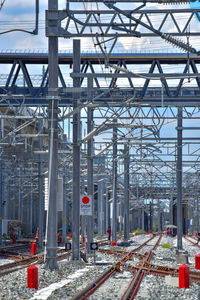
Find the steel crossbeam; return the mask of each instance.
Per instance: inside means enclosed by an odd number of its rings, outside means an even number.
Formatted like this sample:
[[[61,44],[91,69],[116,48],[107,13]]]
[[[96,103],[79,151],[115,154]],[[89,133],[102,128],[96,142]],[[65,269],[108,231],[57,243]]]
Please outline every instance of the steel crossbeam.
[[[135,9],[134,4],[132,10],[124,10],[125,15],[112,9],[103,10],[99,9],[93,10],[88,9],[80,10],[82,9],[72,10],[62,10],[54,11],[56,10],[46,11],[46,16],[47,20],[46,27],[46,36],[56,36],[68,38],[77,37],[129,37],[155,37],[157,34],[142,26],[142,33],[138,31],[141,27],[139,21],[143,21],[147,25],[151,28],[159,31],[166,32],[166,28],[170,24],[174,30],[170,32],[170,36],[183,36],[187,35],[189,26],[191,26],[190,36],[199,36],[200,34],[198,30],[192,25],[196,17],[199,21],[200,19],[199,15],[200,9],[142,9],[144,10]],[[56,29],[52,24],[56,17],[59,21],[59,25]],[[185,21],[183,26],[178,22],[178,18],[184,18]],[[138,20],[138,22],[134,22],[130,20],[131,15]],[[65,26],[61,27],[64,22]]]
[[[110,64],[118,66],[122,71],[117,71],[110,73],[95,73],[95,67],[98,63],[98,54],[82,54],[82,72],[79,74],[72,73],[71,76],[81,76],[81,100],[83,103],[87,101],[88,88],[85,84],[85,78],[93,76],[95,83],[93,90],[94,99],[93,103],[104,105],[112,100],[112,105],[119,105],[132,97],[136,99],[129,104],[131,105],[144,105],[149,104],[155,106],[162,106],[161,97],[163,92],[164,101],[164,105],[179,105],[192,106],[199,105],[200,99],[200,84],[198,71],[200,62],[200,58],[194,54],[190,56],[189,65],[187,55],[179,54],[155,54],[149,55],[132,53],[121,55],[114,53],[110,55]],[[30,105],[34,106],[38,105],[47,106],[48,78],[48,68],[40,75],[31,75],[28,69],[30,63],[42,64],[47,62],[47,57],[40,54],[30,55],[25,54],[21,55],[5,54],[0,55],[0,64],[13,63],[8,75],[0,75],[0,84],[1,106],[6,106],[9,102],[13,105],[19,105],[23,100],[25,105]],[[60,83],[59,88],[60,106],[72,105],[73,93],[73,88],[68,86],[70,69],[67,69],[68,75],[63,72],[63,64],[72,64],[72,54],[67,54],[60,57],[58,74]],[[138,67],[138,63],[146,72],[139,74],[128,70],[132,70]],[[173,68],[174,65],[178,66],[182,71],[174,73]],[[164,71],[169,64],[172,68],[171,73]],[[177,77],[175,86],[170,83],[169,80]],[[191,78],[193,83],[185,85],[185,80],[189,81]],[[107,77],[107,85],[105,85],[104,77]],[[153,80],[157,86],[152,87]],[[127,73],[122,72],[127,69]]]

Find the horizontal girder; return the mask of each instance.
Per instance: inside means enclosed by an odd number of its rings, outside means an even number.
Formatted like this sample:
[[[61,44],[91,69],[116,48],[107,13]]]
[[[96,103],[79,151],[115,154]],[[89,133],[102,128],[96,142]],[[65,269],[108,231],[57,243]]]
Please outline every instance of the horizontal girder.
[[[170,23],[171,28],[170,33],[171,36],[186,36],[189,26],[190,28],[190,36],[199,36],[200,34],[196,27],[192,25],[196,17],[199,21],[199,15],[200,9],[144,9],[142,10],[133,6],[133,10],[115,10],[111,9],[103,10],[99,9],[93,10],[80,9],[74,10],[50,10],[46,11],[46,36],[54,36],[70,38],[73,37],[120,37],[132,37],[136,36],[141,37],[155,37],[160,32],[166,33],[168,29],[167,27]],[[176,21],[180,17],[185,19],[183,27],[182,22]],[[62,22],[65,22],[65,26],[62,28]]]
[[[87,97],[88,91],[86,77],[92,77],[94,82],[93,97],[94,97],[93,104],[105,106],[111,101],[113,106],[127,105],[125,102],[132,98],[128,105],[136,106],[139,105],[166,106],[164,105],[176,106],[180,105],[187,106],[195,106],[200,104],[200,87],[199,70],[200,58],[196,55],[190,55],[189,64],[187,55],[175,53],[167,54],[155,54],[135,53],[119,54],[115,53],[111,54],[109,61],[110,65],[115,65],[115,70],[109,70],[113,72],[100,73],[96,70],[99,65],[99,56],[94,53],[83,53],[81,61],[81,71],[80,75],[71,73],[72,58],[72,54],[68,53],[59,55],[59,106],[72,105],[73,94],[79,92],[78,100],[82,103],[87,102]],[[0,94],[2,98],[0,105],[5,106],[9,104],[18,105],[23,101],[25,105],[30,105],[35,106],[40,105],[47,106],[48,102],[48,69],[47,64],[49,55],[41,53],[36,54],[32,53],[15,54],[9,53],[2,53],[0,56],[0,64],[12,64],[9,74],[4,74],[0,75]],[[29,69],[29,64],[34,64],[47,65],[42,75],[31,75]],[[77,76],[82,77],[81,83],[81,87],[79,91],[73,90],[72,86],[72,76]],[[133,71],[139,63],[147,72],[141,72]],[[177,78],[175,84],[167,81],[171,78]],[[192,83],[185,87],[185,80],[192,81]],[[171,72],[167,71],[169,66],[171,66]],[[63,70],[64,64],[69,65]],[[176,64],[176,73],[173,71]],[[107,78],[105,83],[104,77]],[[103,55],[101,58],[103,63]]]

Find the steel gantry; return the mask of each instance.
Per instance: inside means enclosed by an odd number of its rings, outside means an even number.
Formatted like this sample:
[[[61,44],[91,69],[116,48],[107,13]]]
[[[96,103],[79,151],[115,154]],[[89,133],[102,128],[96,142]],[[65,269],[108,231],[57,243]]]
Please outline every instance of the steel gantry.
[[[198,71],[200,62],[200,58],[196,55],[191,55],[188,60],[187,54],[181,53],[126,53],[122,54],[116,53],[112,53],[109,59],[110,65],[115,66],[117,69],[110,69],[111,73],[107,71],[102,73],[97,72],[97,67],[105,62],[102,53],[81,53],[81,74],[77,75],[69,68],[72,64],[72,53],[59,53],[58,57],[59,61],[58,73],[59,83],[58,95],[60,96],[59,106],[72,106],[73,93],[77,91],[73,89],[72,79],[77,76],[81,76],[81,81],[79,93],[81,103],[87,102],[87,96],[88,90],[86,78],[92,78],[94,82],[93,95],[93,103],[101,104],[103,106],[110,102],[117,105],[124,101],[129,100],[129,105],[151,105],[156,106],[165,105],[176,106],[178,105],[191,106],[199,105],[200,88],[199,75]],[[0,53],[0,64],[12,64],[9,74],[0,75],[0,85],[1,105],[6,105],[10,103],[17,106],[19,105],[18,101],[24,101],[24,105],[31,106],[47,106],[48,78],[48,56],[44,53]],[[31,75],[27,68],[33,64],[45,66],[43,74],[39,75]],[[136,72],[139,67],[143,72]],[[13,97],[8,96],[12,93]],[[176,67],[176,73],[173,71]],[[104,78],[107,78],[106,84]],[[128,70],[125,74],[124,70]],[[132,101],[129,99],[133,97]]]
[[[23,53],[3,51],[0,54],[0,65],[10,64],[9,74],[0,74],[0,86],[1,124],[0,145],[1,161],[0,218],[18,218],[25,227],[26,233],[31,235],[39,225],[39,243],[42,247],[43,236],[44,196],[48,196],[47,224],[46,228],[47,268],[57,269],[57,230],[61,226],[64,241],[66,232],[72,231],[72,259],[80,259],[80,224],[85,227],[84,222],[80,222],[80,191],[93,197],[93,215],[87,217],[86,228],[88,247],[93,238],[94,231],[98,229],[98,234],[105,234],[108,226],[112,224],[112,238],[116,239],[118,230],[124,230],[124,240],[129,239],[129,231],[136,228],[145,229],[155,226],[161,231],[164,217],[176,220],[178,227],[178,249],[182,248],[181,234],[184,226],[186,213],[182,217],[180,212],[183,205],[193,208],[190,214],[198,226],[199,183],[199,163],[200,153],[198,120],[200,115],[199,106],[200,95],[199,50],[194,38],[200,35],[198,26],[193,26],[198,19],[200,10],[173,6],[175,1],[158,0],[159,9],[152,9],[148,6],[156,1],[94,1],[68,1],[64,10],[58,10],[58,0],[49,0],[46,15],[46,35],[49,41],[49,53]],[[154,53],[147,51],[135,51],[134,42],[140,38],[143,42],[146,38],[159,40],[161,46],[168,42],[179,48],[179,53],[165,51]],[[94,51],[82,52],[80,40],[73,40],[73,52],[58,52],[59,38],[91,38]],[[58,193],[58,174],[63,178],[63,211],[61,216],[57,211]],[[129,38],[133,48],[125,53],[119,53],[115,50],[123,38]],[[28,67],[33,64],[43,66],[42,74],[32,75]],[[43,190],[48,172],[48,193]],[[161,7],[164,4],[171,4],[172,8]],[[177,207],[177,218],[175,218],[175,207]],[[195,190],[196,200],[192,198]],[[39,206],[41,212],[36,213]],[[14,183],[15,176],[19,179]]]

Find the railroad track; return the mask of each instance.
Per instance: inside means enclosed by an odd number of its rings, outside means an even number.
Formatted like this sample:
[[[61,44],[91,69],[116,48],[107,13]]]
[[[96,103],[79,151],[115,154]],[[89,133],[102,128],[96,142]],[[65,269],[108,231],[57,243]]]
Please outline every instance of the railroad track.
[[[199,248],[200,248],[200,245],[197,244],[197,240],[195,238],[191,237],[189,238],[185,236],[183,236],[185,240],[186,240],[195,246]],[[190,238],[194,239],[194,240],[193,242]]]
[[[120,265],[120,263],[125,263],[129,260],[130,260],[133,255],[134,255],[156,237],[157,237],[157,235],[153,235],[152,237],[136,248],[129,252],[124,251],[123,250],[121,254],[124,253],[125,255],[121,260],[121,261],[115,264],[104,272],[97,278],[88,285],[83,289],[72,297],[71,300],[82,300],[86,299],[96,291],[110,276],[115,274],[117,272],[121,272]],[[114,249],[115,254],[117,255],[118,251],[115,251]],[[103,250],[100,251],[103,252]],[[149,255],[152,256],[152,255],[153,254]]]
[[[121,300],[133,300],[136,295],[139,288],[141,282],[145,273],[144,272],[143,268],[145,264],[145,263],[149,263],[152,257],[153,253],[152,251],[156,250],[161,240],[162,236],[160,236],[153,248],[148,254],[146,258],[142,263],[142,264],[135,273],[128,287],[125,291],[121,298]]]
[[[5,264],[0,266],[0,277],[27,267],[34,263],[35,264],[43,264],[44,262],[44,256],[42,255],[31,255],[22,253],[24,254],[19,254],[16,252],[10,251],[10,249],[17,250],[23,250],[26,248],[30,247],[30,245],[21,245],[10,247],[5,247],[0,249],[0,254],[1,252],[3,256],[6,256],[15,260],[17,261],[11,263]],[[58,249],[57,252],[57,257],[58,261],[62,260],[70,256],[72,251],[71,250],[67,251],[63,248],[64,249]],[[103,240],[98,243],[101,245],[105,245],[107,240]],[[80,248],[83,250],[83,247]]]

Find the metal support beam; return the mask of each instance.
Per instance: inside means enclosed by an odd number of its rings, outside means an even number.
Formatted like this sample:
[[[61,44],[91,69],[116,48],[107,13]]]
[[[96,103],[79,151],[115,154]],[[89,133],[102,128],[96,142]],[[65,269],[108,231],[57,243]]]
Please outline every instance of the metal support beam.
[[[125,143],[124,148],[124,239],[125,241],[129,240],[130,225],[129,222],[129,166],[130,162],[129,151],[129,147],[128,143]]]
[[[80,231],[79,233],[80,227],[80,114],[79,112],[73,116],[73,188],[72,195],[73,199],[72,206],[72,260],[80,260]],[[80,72],[80,40],[73,40],[73,72]],[[79,98],[78,94],[74,93],[73,110],[77,109],[78,105],[78,98]],[[73,87],[80,87],[80,78],[73,78]]]
[[[182,108],[180,107],[179,106],[178,111],[177,138],[177,169],[176,173],[177,191],[177,246],[178,250],[181,250],[182,248]]]
[[[116,241],[117,237],[117,128],[115,125],[113,128],[113,188],[112,213],[112,240],[115,241]],[[113,123],[117,123],[117,119],[115,119],[114,118]]]
[[[48,116],[49,142],[49,164],[48,168],[49,172],[48,181],[48,203],[47,226],[47,259],[46,266],[51,270],[58,269],[57,260],[57,194],[58,176],[57,172],[58,162],[58,101],[58,37],[49,37],[49,58],[48,62],[49,72],[49,93]],[[58,0],[48,0],[48,8],[49,10],[53,9],[58,10]],[[57,22],[55,19],[54,23],[55,27]]]
[[[22,168],[20,165],[19,170],[19,182],[18,197],[18,219],[21,223],[22,225],[22,205],[23,207],[22,200],[23,202],[22,195]],[[21,227],[19,227],[18,234],[18,238],[21,238]]]
[[[2,149],[0,146],[0,246],[2,243],[2,226],[3,210],[3,184],[2,167]],[[2,129],[0,129],[0,141],[2,138]]]
[[[92,211],[94,214],[94,194],[93,173],[93,139],[89,139],[87,143],[87,191],[88,195],[92,197]],[[93,240],[94,224],[93,219],[93,215],[91,216],[87,216],[87,222],[86,226],[87,234],[87,250],[89,254],[91,252],[90,248],[90,244]],[[93,108],[88,107],[87,118],[87,134],[89,134],[93,129]],[[92,97],[93,80],[90,77],[88,80],[88,101],[89,103]]]
[[[67,205],[66,188],[66,175],[67,169],[65,165],[63,167],[63,203],[62,220],[62,242],[64,243],[66,242],[67,226]],[[66,146],[67,140],[67,138],[65,134],[63,137],[63,142],[64,142],[63,146],[63,150]]]
[[[39,155],[38,172],[38,197],[39,201],[38,220],[38,230],[39,228],[38,237],[38,245],[39,247],[43,247],[43,242],[44,220],[44,202],[43,191],[44,177],[43,172],[42,155]],[[42,150],[43,144],[43,138],[41,134],[39,137],[39,150]],[[43,120],[41,119],[39,119],[39,132],[42,133],[43,125]]]

